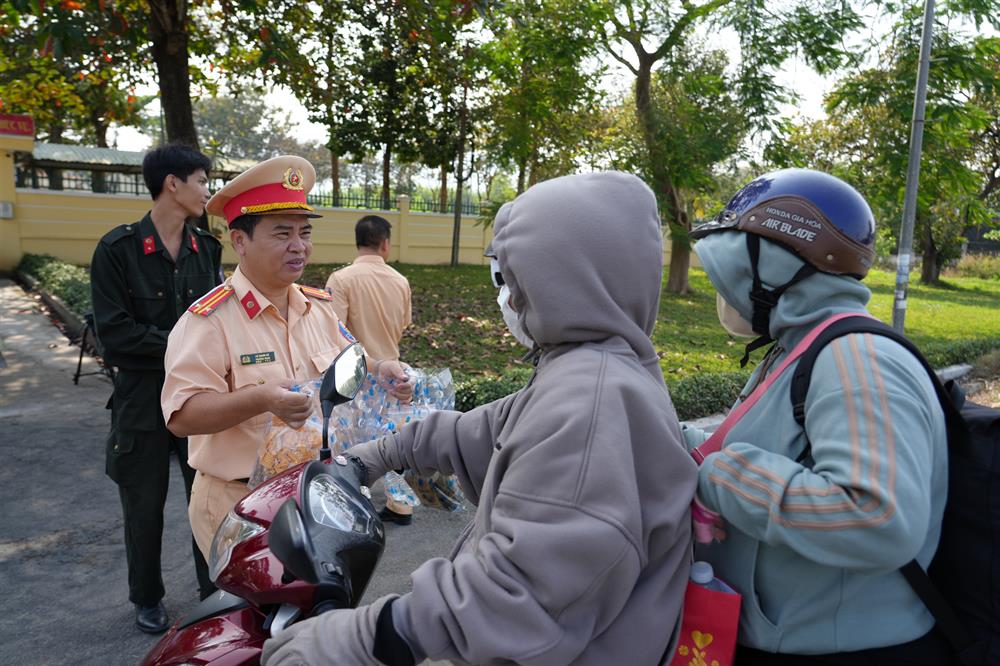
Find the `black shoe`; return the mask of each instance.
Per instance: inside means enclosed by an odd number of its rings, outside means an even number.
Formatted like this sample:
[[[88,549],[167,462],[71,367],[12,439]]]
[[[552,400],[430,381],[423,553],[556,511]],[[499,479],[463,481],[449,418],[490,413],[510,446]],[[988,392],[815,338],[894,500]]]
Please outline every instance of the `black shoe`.
[[[383,523],[394,523],[400,525],[411,525],[413,517],[412,514],[400,514],[386,507],[381,510],[378,514]]]
[[[151,634],[157,634],[162,633],[168,629],[169,625],[169,620],[162,601],[152,606],[142,606],[136,603],[136,624],[141,631]]]

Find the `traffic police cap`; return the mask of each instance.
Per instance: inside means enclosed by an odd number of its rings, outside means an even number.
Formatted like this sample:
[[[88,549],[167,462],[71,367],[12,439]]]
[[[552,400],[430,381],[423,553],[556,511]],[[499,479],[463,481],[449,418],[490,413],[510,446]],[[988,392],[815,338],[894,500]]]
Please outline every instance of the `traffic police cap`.
[[[320,217],[306,201],[306,196],[315,184],[316,172],[310,162],[298,156],[283,155],[259,163],[238,176],[213,195],[207,205],[207,212],[212,215],[224,217],[229,225],[243,215],[298,214],[313,218]]]

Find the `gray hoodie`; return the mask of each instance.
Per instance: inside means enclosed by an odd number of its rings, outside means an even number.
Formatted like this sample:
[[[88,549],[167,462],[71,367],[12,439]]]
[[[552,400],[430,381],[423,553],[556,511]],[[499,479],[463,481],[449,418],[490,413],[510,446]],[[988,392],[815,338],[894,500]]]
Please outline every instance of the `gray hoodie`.
[[[468,498],[477,505],[476,516],[448,559],[431,559],[412,573],[413,589],[393,605],[393,617],[418,656],[480,664],[657,664],[665,660],[679,618],[691,554],[689,505],[695,490],[697,470],[685,447],[650,337],[657,314],[662,270],[662,237],[653,194],[638,178],[619,172],[562,177],[536,185],[498,212],[493,246],[520,317],[541,351],[536,373],[526,389],[467,413],[439,412],[391,437],[355,447],[374,480],[388,468],[411,467],[423,474],[436,470],[457,475]]]

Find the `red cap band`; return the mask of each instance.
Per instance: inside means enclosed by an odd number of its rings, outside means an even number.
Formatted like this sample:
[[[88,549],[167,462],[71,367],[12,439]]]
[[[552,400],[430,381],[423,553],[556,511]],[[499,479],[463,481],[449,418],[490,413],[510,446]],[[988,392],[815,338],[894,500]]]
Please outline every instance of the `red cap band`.
[[[244,214],[259,214],[284,210],[306,210],[311,211],[312,207],[306,203],[306,194],[304,190],[293,190],[286,187],[281,183],[270,183],[250,189],[235,196],[224,206],[223,211],[228,224]]]

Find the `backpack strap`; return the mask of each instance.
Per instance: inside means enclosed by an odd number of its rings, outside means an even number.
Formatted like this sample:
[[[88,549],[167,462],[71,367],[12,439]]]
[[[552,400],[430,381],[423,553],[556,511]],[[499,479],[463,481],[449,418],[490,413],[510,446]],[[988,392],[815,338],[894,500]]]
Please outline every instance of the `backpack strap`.
[[[821,331],[801,355],[793,373],[790,394],[794,418],[805,432],[805,406],[812,370],[818,355],[826,345],[836,338],[853,333],[870,333],[889,338],[905,348],[918,359],[930,377],[946,420],[949,453],[957,455],[967,455],[970,446],[968,428],[959,411],[959,407],[964,399],[960,390],[949,382],[949,388],[943,386],[936,373],[912,341],[881,321],[865,316],[853,316],[840,319]],[[899,569],[902,575],[936,620],[937,625],[958,655],[972,644],[972,638],[959,618],[915,558]],[[811,447],[807,435],[805,449],[796,461],[801,462],[809,455]]]
[[[726,436],[733,426],[764,396],[771,386],[793,362],[810,349],[813,343],[825,330],[834,325],[840,320],[846,318],[868,318],[868,315],[859,315],[855,313],[844,313],[828,318],[809,331],[805,337],[787,354],[779,366],[768,375],[747,398],[730,411],[725,419],[706,441],[690,452],[699,466],[703,463],[707,455],[721,450]]]

